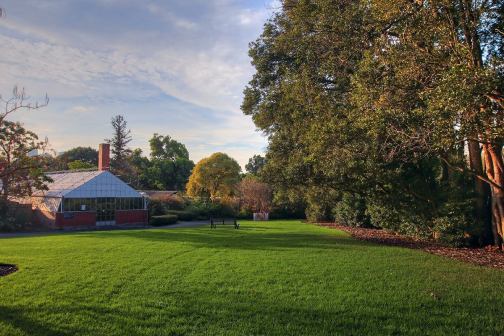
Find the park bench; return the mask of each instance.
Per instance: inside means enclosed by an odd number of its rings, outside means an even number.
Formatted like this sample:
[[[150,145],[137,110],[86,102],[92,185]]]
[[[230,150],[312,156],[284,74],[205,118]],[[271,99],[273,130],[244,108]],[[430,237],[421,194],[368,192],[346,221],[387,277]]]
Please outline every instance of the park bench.
[[[217,225],[233,225],[235,229],[238,229],[239,228],[239,224],[235,218],[211,218],[210,221],[210,227],[213,228],[217,228]]]

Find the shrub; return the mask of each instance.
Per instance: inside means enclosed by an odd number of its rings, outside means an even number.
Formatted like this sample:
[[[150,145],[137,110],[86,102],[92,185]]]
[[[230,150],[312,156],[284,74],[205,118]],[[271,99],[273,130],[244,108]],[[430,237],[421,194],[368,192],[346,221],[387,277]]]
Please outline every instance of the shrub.
[[[167,209],[163,201],[158,200],[154,199],[150,199],[148,203],[148,207],[149,215],[152,216],[158,216],[166,214]]]
[[[241,209],[236,215],[237,218],[240,219],[252,219],[253,217],[253,212],[247,209]]]
[[[188,206],[188,202],[182,197],[178,195],[173,195],[160,199],[168,210],[182,210]]]
[[[192,214],[197,214],[197,218],[203,219],[207,219],[211,217],[235,217],[237,213],[233,206],[229,204],[225,204],[221,202],[216,202],[196,200],[187,208],[184,210],[194,213]]]
[[[155,226],[159,226],[175,224],[178,220],[178,218],[176,215],[168,214],[170,215],[153,216],[150,221],[150,225]]]
[[[10,232],[21,231],[30,227],[32,218],[32,211],[31,206],[27,205],[21,205],[15,202],[9,202],[8,208],[2,204],[0,204],[0,232]]]
[[[304,198],[300,191],[292,190],[280,190],[282,189],[274,191],[273,206],[271,213],[270,211],[269,219],[305,219],[306,217],[305,208],[306,210],[306,203]]]
[[[368,202],[367,205],[366,214],[368,215],[373,226],[380,228],[383,228],[398,232],[401,226],[401,222],[400,218],[401,216],[395,209],[391,209],[386,207],[382,205],[377,202]]]
[[[195,211],[190,209],[185,209],[187,210],[170,210],[166,211],[166,214],[175,215],[177,216],[179,220],[187,221],[191,221],[197,219],[198,217],[198,212]]]
[[[306,210],[306,217],[309,222],[314,222],[312,223],[320,222],[324,222],[329,220],[330,218],[328,211],[327,213],[327,208],[322,205],[316,203],[310,202],[307,207]]]
[[[452,199],[447,202],[439,209],[440,215],[432,220],[432,225],[434,234],[434,238],[436,238],[443,243],[454,246],[477,245],[481,243],[477,241],[482,235],[482,228],[476,224],[472,218],[474,210],[472,200],[470,199],[454,200]]]
[[[378,227],[399,233],[416,237],[429,238],[431,234],[431,222],[429,217],[430,213],[427,211],[422,212],[418,210],[415,211],[406,205],[398,202],[394,204],[388,200],[386,202],[382,196],[381,198],[367,198],[366,203],[367,208],[366,213],[372,226]]]
[[[306,213],[304,207],[298,207],[294,206],[290,207],[282,207],[278,206],[280,207],[273,207],[272,211],[269,215],[269,219],[273,220],[276,219],[306,219]]]
[[[217,207],[217,211],[212,214],[212,217],[235,217],[237,216],[237,212],[235,208],[234,208],[228,204],[219,204],[219,207]]]
[[[187,200],[182,197],[178,195],[172,195],[156,194],[149,198],[149,203],[148,207],[150,216],[157,216],[167,214],[173,211],[179,211],[183,210],[190,204]]]
[[[14,217],[10,216],[9,216],[5,218],[0,218],[0,232],[13,232],[18,231],[22,229],[22,225],[18,223]]]
[[[332,210],[335,204],[341,197],[340,193],[328,188],[312,187],[307,190],[306,197],[307,206],[306,209],[306,217],[308,221],[313,222],[328,221],[332,219]]]
[[[343,193],[341,201],[337,202],[332,210],[332,214],[336,223],[354,227],[359,226],[369,226],[369,218],[366,214],[366,205],[365,200],[361,197],[357,195],[347,193]]]
[[[465,217],[460,215],[458,216],[447,216],[439,217],[434,219],[433,224],[435,235],[434,237],[443,243],[454,246],[463,246],[468,244],[468,240],[469,236],[466,232],[468,225],[467,221]]]

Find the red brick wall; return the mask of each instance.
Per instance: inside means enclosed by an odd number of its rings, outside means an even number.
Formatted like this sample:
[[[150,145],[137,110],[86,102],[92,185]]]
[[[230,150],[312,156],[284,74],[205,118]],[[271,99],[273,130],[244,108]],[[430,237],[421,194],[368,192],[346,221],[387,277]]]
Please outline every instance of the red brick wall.
[[[115,216],[116,222],[116,224],[120,225],[123,224],[147,224],[148,222],[148,211],[146,210],[116,210]]]
[[[89,211],[91,212],[77,212],[57,213],[56,216],[56,228],[77,227],[94,227],[96,224],[96,212]]]
[[[55,227],[56,228],[67,228],[88,227],[92,227],[96,226],[96,212],[67,212],[66,215],[62,213],[56,213],[55,215],[49,212],[39,212],[39,223]],[[137,224],[148,224],[148,210],[117,210],[115,216],[116,224],[120,225]]]

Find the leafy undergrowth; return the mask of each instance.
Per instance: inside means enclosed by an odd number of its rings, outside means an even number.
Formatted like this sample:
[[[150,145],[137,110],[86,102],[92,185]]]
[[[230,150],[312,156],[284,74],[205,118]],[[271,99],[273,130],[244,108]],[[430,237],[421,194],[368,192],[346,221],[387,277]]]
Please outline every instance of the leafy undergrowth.
[[[504,298],[504,271],[480,267],[410,249],[378,245],[354,239],[340,231],[292,221],[257,223],[243,221],[238,231],[230,227],[135,230],[74,233],[47,236],[0,239],[0,261],[18,265],[18,272],[0,278],[0,335],[271,335],[444,335],[448,334],[479,335],[504,334],[504,311],[499,307]]]

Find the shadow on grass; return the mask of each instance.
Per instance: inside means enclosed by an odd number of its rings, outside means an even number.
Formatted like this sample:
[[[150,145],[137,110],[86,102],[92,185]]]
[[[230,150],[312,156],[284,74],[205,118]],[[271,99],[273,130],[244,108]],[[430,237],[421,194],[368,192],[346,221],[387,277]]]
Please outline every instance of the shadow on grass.
[[[129,238],[147,240],[152,242],[165,243],[189,243],[197,247],[251,250],[275,250],[295,248],[330,249],[338,249],[375,246],[372,244],[342,236],[323,234],[292,233],[271,233],[253,228],[238,229],[240,230],[210,230],[200,229],[196,230],[192,229],[178,230],[159,230],[100,232],[78,235],[82,237],[111,239],[116,238]]]
[[[0,304],[0,321],[10,326],[15,329],[20,331],[27,335],[74,335],[77,331],[69,329],[63,332],[63,331],[51,328],[44,323],[38,322],[26,316],[30,313],[38,313],[34,309],[26,308],[13,308],[2,306]],[[1,330],[0,329],[0,334],[4,335]]]
[[[421,335],[431,332],[438,334],[449,333],[458,334],[467,329],[474,329],[477,325],[466,325],[461,315],[478,316],[478,307],[466,302],[448,304],[449,308],[439,312],[439,303],[429,298],[419,303],[416,308],[407,302],[394,302],[394,306],[384,298],[359,298],[357,302],[341,302],[331,307],[317,308],[306,303],[298,304],[282,302],[273,297],[255,293],[254,297],[225,291],[216,296],[214,290],[198,288],[195,292],[193,287],[192,291],[178,292],[177,304],[166,305],[162,303],[169,293],[161,293],[155,297],[146,297],[139,301],[114,304],[114,309],[106,308],[107,302],[91,306],[74,304],[70,307],[52,306],[37,309],[29,308],[17,309],[0,306],[0,321],[28,335],[43,335],[110,334],[177,335],[209,333],[236,335],[254,334],[267,335],[301,334],[306,335],[348,335],[377,334],[398,335],[402,334]],[[45,323],[35,321],[26,315],[47,319]],[[483,324],[482,330],[490,331],[497,326]],[[70,317],[62,322],[64,316]],[[438,311],[435,315],[430,312]],[[452,315],[455,310],[458,314]]]

